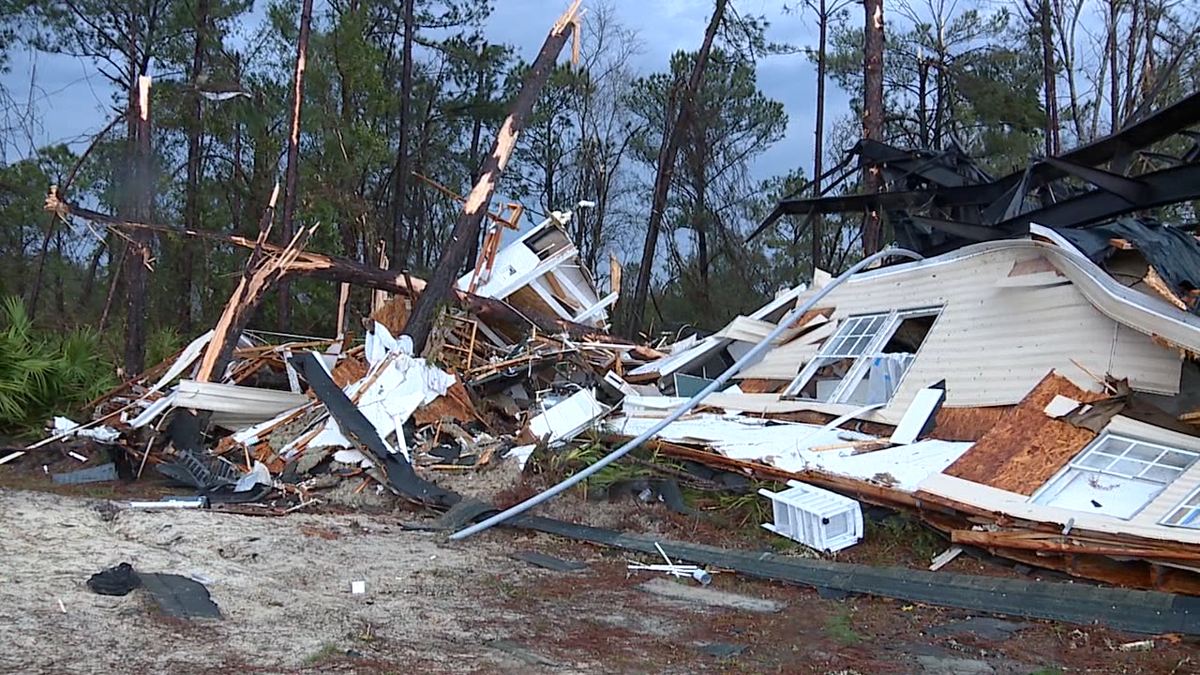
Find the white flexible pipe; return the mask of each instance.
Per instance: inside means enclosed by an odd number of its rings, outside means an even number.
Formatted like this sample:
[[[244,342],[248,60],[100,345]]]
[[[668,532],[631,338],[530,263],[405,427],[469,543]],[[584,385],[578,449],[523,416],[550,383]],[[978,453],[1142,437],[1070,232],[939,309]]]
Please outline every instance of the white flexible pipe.
[[[863,268],[884,257],[897,256],[920,260],[924,257],[908,249],[890,248],[867,257],[854,265],[823,288],[805,303],[784,317],[765,338],[712,382],[666,417],[641,434],[587,468],[575,474],[549,489],[523,502],[449,536],[450,540],[459,540],[490,528],[530,509],[574,486],[644,443],[672,422],[688,412],[710,394],[720,388],[746,364],[754,360],[771,346],[771,342],[784,332],[798,319],[810,310],[831,291]]]

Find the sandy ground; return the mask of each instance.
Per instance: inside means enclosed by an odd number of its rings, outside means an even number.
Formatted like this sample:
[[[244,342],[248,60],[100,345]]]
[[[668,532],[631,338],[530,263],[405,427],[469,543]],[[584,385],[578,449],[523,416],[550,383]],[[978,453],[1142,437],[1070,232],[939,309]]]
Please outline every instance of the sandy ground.
[[[438,535],[403,530],[398,523],[413,514],[293,514],[281,517],[256,517],[200,511],[106,511],[103,500],[0,488],[0,673],[559,673],[811,673],[815,674],[1018,675],[1061,673],[1196,673],[1192,646],[1160,642],[1149,652],[1115,652],[1111,645],[1140,637],[1037,623],[999,644],[951,634],[931,639],[925,630],[964,618],[960,613],[867,598],[840,601],[820,599],[812,591],[721,575],[712,587],[784,604],[783,612],[765,615],[660,597],[637,588],[648,576],[629,577],[622,554],[537,535],[500,531],[450,545]],[[152,610],[141,589],[121,598],[96,595],[85,584],[92,573],[122,561],[142,571],[176,573],[204,580],[225,617],[219,621],[186,621],[164,617]],[[511,557],[517,551],[538,551],[588,563],[588,571],[567,573],[538,569]],[[739,645],[747,651],[730,659],[711,656],[702,649],[713,642]],[[353,580],[366,581],[366,594],[350,594]]]

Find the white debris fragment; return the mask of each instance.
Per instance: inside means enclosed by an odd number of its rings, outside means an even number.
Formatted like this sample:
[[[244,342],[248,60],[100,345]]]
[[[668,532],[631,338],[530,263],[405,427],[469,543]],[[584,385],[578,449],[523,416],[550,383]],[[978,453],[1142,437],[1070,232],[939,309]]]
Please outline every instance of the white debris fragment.
[[[110,426],[100,426],[92,428],[83,428],[77,423],[65,417],[54,417],[53,424],[55,435],[67,434],[77,436],[92,438],[103,443],[111,443],[116,441],[121,434]]]
[[[529,458],[537,447],[536,444],[530,444],[512,447],[504,456],[506,459],[515,457],[518,461],[520,470],[523,471]]]
[[[360,450],[351,448],[338,450],[332,455],[335,462],[351,465],[357,465],[363,468],[370,468],[374,466],[373,462],[363,454]]]
[[[261,462],[256,460],[252,469],[238,480],[234,489],[235,492],[246,492],[261,484],[266,485],[270,485],[272,481],[270,472],[267,466]]]

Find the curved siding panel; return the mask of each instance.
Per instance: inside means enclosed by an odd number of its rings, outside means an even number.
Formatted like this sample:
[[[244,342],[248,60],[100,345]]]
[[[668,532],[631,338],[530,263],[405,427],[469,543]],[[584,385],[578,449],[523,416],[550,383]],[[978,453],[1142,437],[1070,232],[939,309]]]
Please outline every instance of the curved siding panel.
[[[1056,370],[1082,388],[1095,390],[1097,383],[1071,361],[1075,360],[1095,375],[1110,373],[1119,378],[1128,377],[1135,388],[1162,393],[1178,393],[1181,362],[1176,354],[1153,343],[1148,335],[1121,326],[1095,308],[1072,282],[1064,276],[1062,284],[1027,287],[998,285],[1018,263],[1032,263],[1046,257],[1036,242],[1006,242],[1000,246],[981,247],[954,256],[876,271],[848,281],[828,295],[821,305],[835,307],[834,318],[892,310],[940,306],[944,307],[887,411],[902,413],[918,390],[945,378],[947,382],[947,406],[990,406],[1016,404],[1051,370]]]

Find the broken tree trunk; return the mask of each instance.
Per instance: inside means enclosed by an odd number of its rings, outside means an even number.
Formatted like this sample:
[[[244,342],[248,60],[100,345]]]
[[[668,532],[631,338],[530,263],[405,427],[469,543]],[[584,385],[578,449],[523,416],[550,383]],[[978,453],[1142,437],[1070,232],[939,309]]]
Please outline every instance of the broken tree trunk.
[[[525,124],[562,48],[578,28],[577,14],[581,0],[576,0],[569,9],[554,25],[524,81],[510,113],[500,128],[491,154],[485,161],[480,176],[466,202],[442,254],[430,278],[426,291],[417,298],[403,332],[412,338],[416,354],[422,351],[428,339],[438,305],[449,295],[475,239],[479,237],[480,227],[500,176],[514,149],[517,138]]]
[[[418,298],[428,286],[426,281],[406,274],[369,266],[350,259],[297,250],[288,267],[288,273],[329,281],[348,283]],[[642,359],[655,359],[665,356],[654,350],[623,339],[601,333],[593,326],[564,320],[556,316],[530,311],[520,312],[505,302],[454,289],[453,293],[456,299],[484,320],[508,324],[520,329],[533,328],[548,334],[565,333],[574,338],[585,338],[618,344],[634,345],[632,353]],[[284,248],[239,236],[207,231],[193,231],[165,225],[131,222],[72,205],[59,199],[53,189],[46,200],[45,209],[57,212],[61,217],[76,216],[115,230],[143,230],[211,240],[251,249],[261,248],[266,253],[283,254]]]
[[[423,294],[428,282],[402,272],[398,273],[364,265],[352,260],[299,250],[289,268],[289,273],[328,281],[343,282],[414,297]],[[567,321],[551,315],[534,312],[520,312],[503,301],[476,295],[455,289],[454,294],[458,300],[482,318],[521,327],[531,327],[545,333],[555,334],[564,332],[574,337],[589,337],[620,344],[634,343],[600,333],[593,326]],[[170,226],[126,221],[60,201],[53,191],[46,201],[46,208],[63,216],[75,216],[115,229],[144,230],[212,240],[252,249],[259,248],[268,253],[281,254],[284,248],[265,242],[261,243],[244,237],[208,231],[192,231]],[[640,346],[636,352],[645,358],[660,358],[661,354]]]
[[[126,259],[126,291],[127,307],[124,361],[125,375],[130,378],[140,374],[144,366],[146,346],[146,305],[148,270],[151,264],[151,232],[138,232],[131,236],[129,254]],[[133,183],[131,187],[134,218],[149,220],[152,216],[152,203],[153,178],[151,172],[150,123],[149,101],[151,78],[147,76],[139,76],[136,83],[137,103],[136,131],[132,169]]]
[[[312,15],[313,0],[304,0],[300,20],[294,83],[292,113],[285,178],[285,190],[281,229],[282,240],[290,243],[294,234],[294,221],[298,188],[299,142],[302,104],[304,91],[304,79]],[[277,324],[277,328],[281,331],[287,330],[291,320],[290,285],[285,278],[280,285],[280,291]]]
[[[244,273],[234,290],[216,326],[203,356],[194,380],[198,382],[220,381],[232,356],[238,340],[253,314],[271,286],[284,277],[316,226],[296,233],[284,249],[267,248],[266,241],[272,226],[278,192],[278,184],[262,220],[256,244],[246,264]]]
[[[865,0],[864,55],[864,95],[863,138],[882,142],[884,134],[883,66],[885,36],[884,29],[883,0]],[[864,256],[880,251],[882,244],[882,223],[880,211],[875,207],[868,207],[862,236]],[[882,169],[876,165],[864,166],[864,185],[868,194],[879,194],[883,189]]]
[[[699,89],[711,46],[724,15],[727,0],[716,0],[715,8],[680,103],[678,115],[674,124],[665,132],[660,149],[649,220],[643,252],[633,297],[628,306],[623,333],[632,337],[640,330],[648,297],[651,277],[654,266],[656,244],[664,214],[674,166],[685,128],[693,113],[695,97]]]

